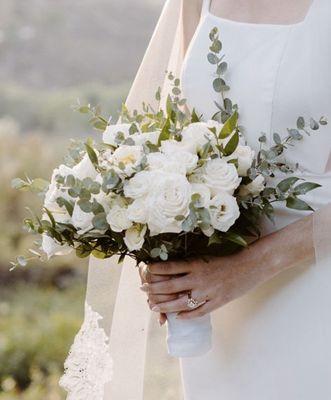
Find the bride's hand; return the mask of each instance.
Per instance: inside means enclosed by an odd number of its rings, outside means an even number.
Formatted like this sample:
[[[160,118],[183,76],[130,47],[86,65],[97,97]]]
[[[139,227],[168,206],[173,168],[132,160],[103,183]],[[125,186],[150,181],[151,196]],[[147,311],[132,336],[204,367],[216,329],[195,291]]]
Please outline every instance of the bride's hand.
[[[259,241],[247,249],[231,256],[209,258],[208,262],[201,259],[196,259],[187,261],[167,262],[155,263],[147,267],[152,281],[143,283],[141,289],[147,293],[152,311],[161,313],[174,312],[179,313],[177,318],[188,319],[204,315],[218,308],[243,295],[275,274],[275,268],[268,267],[268,246],[262,245],[263,241]],[[193,310],[189,309],[187,303],[189,293],[200,305]],[[160,281],[160,276],[166,277]],[[157,277],[158,281],[153,281]]]
[[[312,236],[313,228],[313,221],[310,215],[280,230],[262,238],[239,253],[224,257],[213,257],[206,261],[199,259],[189,261],[167,262],[154,263],[148,267],[150,282],[143,283],[141,289],[148,294],[152,310],[160,313],[175,312],[179,313],[178,318],[188,319],[203,315],[216,309],[245,294],[282,271],[295,266],[304,262],[312,262],[315,256]],[[188,293],[202,305],[193,310],[189,309],[187,304]],[[160,280],[156,283],[154,279]]]

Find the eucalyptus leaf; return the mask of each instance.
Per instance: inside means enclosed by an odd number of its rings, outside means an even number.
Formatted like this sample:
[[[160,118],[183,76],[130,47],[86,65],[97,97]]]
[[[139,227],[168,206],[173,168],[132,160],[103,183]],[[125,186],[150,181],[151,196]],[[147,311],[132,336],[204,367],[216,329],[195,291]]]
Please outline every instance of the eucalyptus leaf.
[[[289,197],[286,201],[286,207],[288,208],[297,210],[302,211],[314,211],[312,207],[302,200],[295,197]]]

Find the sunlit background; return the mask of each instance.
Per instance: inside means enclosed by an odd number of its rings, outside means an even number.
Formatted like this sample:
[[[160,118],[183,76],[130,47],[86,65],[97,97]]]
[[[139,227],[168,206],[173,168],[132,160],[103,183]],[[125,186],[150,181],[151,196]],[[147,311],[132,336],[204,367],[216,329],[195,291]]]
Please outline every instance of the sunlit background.
[[[139,64],[162,6],[162,0],[0,0],[0,165],[1,169],[0,228],[0,400],[59,400],[65,397],[58,385],[64,359],[75,334],[79,328],[82,317],[86,271],[86,261],[80,262],[73,258],[58,258],[48,264],[35,264],[9,272],[9,263],[31,245],[32,241],[21,228],[23,218],[27,216],[25,205],[37,210],[40,204],[31,194],[18,192],[12,189],[10,183],[13,177],[28,175],[34,177],[49,178],[50,172],[60,161],[70,138],[97,134],[90,129],[84,116],[73,112],[71,106],[79,99],[83,103],[101,104],[105,114],[115,113],[126,95]]]

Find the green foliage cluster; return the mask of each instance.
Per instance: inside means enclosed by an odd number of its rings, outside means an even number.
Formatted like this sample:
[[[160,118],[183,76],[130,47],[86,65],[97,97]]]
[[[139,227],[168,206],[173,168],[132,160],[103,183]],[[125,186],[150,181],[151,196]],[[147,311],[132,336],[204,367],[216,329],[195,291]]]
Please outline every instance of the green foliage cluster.
[[[82,321],[83,311],[84,285],[74,286],[69,289],[61,291],[51,287],[40,287],[21,283],[14,286],[0,289],[0,400],[12,400],[16,399],[25,400],[55,400],[65,399],[64,394],[58,386],[58,380],[63,371],[63,362],[66,356],[74,336],[80,327]]]

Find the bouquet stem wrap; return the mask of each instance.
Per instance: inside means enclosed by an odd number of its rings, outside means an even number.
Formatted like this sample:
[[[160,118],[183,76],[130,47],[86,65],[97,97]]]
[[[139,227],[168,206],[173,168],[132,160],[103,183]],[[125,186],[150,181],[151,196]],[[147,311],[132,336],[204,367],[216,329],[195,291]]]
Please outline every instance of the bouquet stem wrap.
[[[210,314],[189,320],[183,320],[176,318],[177,313],[167,313],[168,328],[167,343],[168,347],[168,351],[171,356],[180,358],[201,356],[207,353],[211,349],[212,343],[212,331],[211,318]]]

